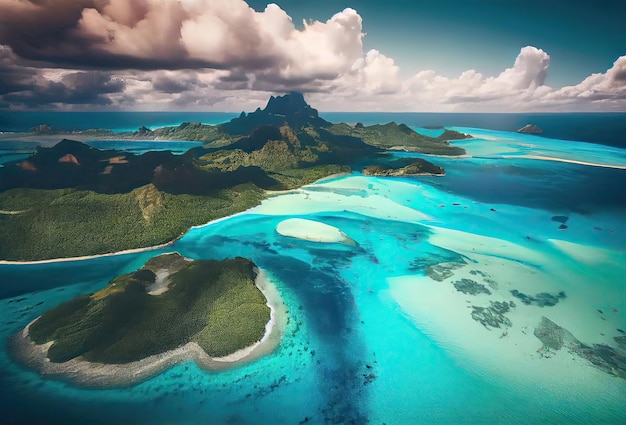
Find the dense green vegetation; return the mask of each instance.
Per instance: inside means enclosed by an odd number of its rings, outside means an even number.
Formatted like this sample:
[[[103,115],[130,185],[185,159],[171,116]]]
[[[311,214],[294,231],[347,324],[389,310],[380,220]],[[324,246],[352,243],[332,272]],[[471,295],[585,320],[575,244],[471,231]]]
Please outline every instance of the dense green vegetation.
[[[362,139],[365,143],[382,148],[403,148],[409,150],[426,154],[453,156],[463,155],[466,153],[464,149],[450,145],[448,141],[468,138],[467,135],[451,130],[445,130],[443,134],[435,138],[422,135],[416,132],[404,124],[392,123],[381,125],[364,126],[360,123],[353,127],[347,124],[335,124],[330,127],[329,131],[334,134],[356,137]]]
[[[102,291],[66,302],[47,312],[31,325],[29,332],[31,339],[38,344],[54,341],[47,354],[51,362],[63,362],[82,355],[88,361],[103,363],[127,363],[170,350],[192,341],[197,342],[211,357],[225,356],[260,341],[265,332],[265,327],[270,318],[270,310],[263,295],[254,284],[256,266],[251,261],[240,257],[223,261],[207,260],[189,262],[181,268],[181,256],[169,254],[136,272],[114,278]],[[149,295],[145,289],[154,282],[154,271],[174,265],[177,270],[170,274],[169,290],[160,295]]]
[[[99,254],[166,243],[180,236],[192,226],[197,225],[242,211],[258,204],[264,196],[264,191],[251,183],[217,191],[211,196],[189,195],[185,194],[175,195],[157,190],[155,186],[148,185],[123,194],[101,194],[73,189],[43,190],[19,188],[0,193],[0,210],[21,212],[18,214],[0,214],[0,259],[23,261]]]
[[[208,146],[213,147],[218,147],[227,145],[232,143],[236,140],[223,130],[221,126],[203,124],[196,122],[183,122],[179,126],[171,127],[167,127],[159,128],[151,131],[137,132],[134,135],[143,136],[149,136],[153,138],[175,140],[183,140],[207,142]]]
[[[318,111],[308,105],[300,93],[290,93],[281,97],[271,97],[266,107],[216,126],[191,123],[153,130],[144,127],[125,136],[136,138],[162,138],[206,141],[205,146],[192,149],[183,155],[174,155],[170,152],[148,152],[142,155],[93,148],[79,142],[64,140],[50,148],[38,148],[37,153],[25,160],[6,164],[0,168],[0,259],[24,261],[99,254],[160,244],[173,240],[192,226],[241,211],[258,204],[265,194],[262,189],[275,190],[293,189],[333,174],[350,172],[350,165],[361,164],[369,175],[393,175],[444,174],[443,169],[424,160],[400,160],[395,163],[380,163],[384,149],[398,148],[439,155],[461,155],[465,150],[450,145],[447,140],[465,138],[464,134],[447,130],[437,138],[422,136],[405,125],[392,123],[372,126],[333,124],[319,117]]]
[[[428,174],[441,175],[445,174],[444,169],[429,162],[421,158],[402,158],[397,160],[389,161],[386,163],[380,163],[368,166],[363,170],[363,174],[377,176],[414,176]]]

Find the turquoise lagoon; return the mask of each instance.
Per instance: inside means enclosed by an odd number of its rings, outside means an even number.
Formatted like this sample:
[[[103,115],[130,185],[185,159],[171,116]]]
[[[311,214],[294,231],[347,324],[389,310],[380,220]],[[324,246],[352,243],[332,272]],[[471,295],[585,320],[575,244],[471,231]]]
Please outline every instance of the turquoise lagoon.
[[[544,315],[587,344],[614,344],[613,338],[626,328],[626,170],[612,167],[626,166],[626,151],[620,148],[463,127],[477,139],[457,142],[469,152],[466,158],[428,158],[446,168],[447,176],[396,179],[367,177],[357,173],[324,181],[270,198],[246,213],[193,229],[168,249],[196,259],[249,256],[273,278],[288,308],[290,319],[283,341],[275,352],[249,364],[225,372],[205,373],[192,362],[182,363],[145,382],[130,387],[106,390],[76,387],[68,383],[39,376],[13,361],[5,345],[0,352],[0,423],[248,424],[349,423],[393,424],[524,423],[626,423],[626,381],[602,371],[566,351],[545,352],[532,330]],[[0,337],[4,341],[39,315],[59,303],[103,287],[113,276],[139,268],[147,259],[164,251],[155,251],[49,264],[0,265]],[[337,227],[356,241],[357,245],[315,243],[281,236],[274,231],[279,222],[292,216],[315,220]],[[507,332],[493,327],[490,331],[471,318],[469,305],[488,306],[491,300],[518,301],[510,316],[512,325]],[[514,288],[525,294],[566,292],[567,297],[553,307],[525,306],[510,294]],[[424,274],[428,264],[465,261],[452,277],[438,283]],[[466,295],[456,291],[451,282],[469,277],[490,286],[492,294]],[[607,167],[533,159],[529,155],[599,163]]]

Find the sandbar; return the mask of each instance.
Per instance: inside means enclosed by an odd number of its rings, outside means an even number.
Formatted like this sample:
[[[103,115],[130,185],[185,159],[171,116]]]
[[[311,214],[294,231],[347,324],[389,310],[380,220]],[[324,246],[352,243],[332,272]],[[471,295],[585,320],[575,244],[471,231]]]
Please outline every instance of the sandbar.
[[[593,166],[607,168],[622,169],[626,169],[626,165],[608,164],[576,160],[561,158],[550,157],[546,156],[530,155],[517,155],[515,156],[509,155],[505,156],[502,156],[502,158],[522,158],[540,160],[560,162],[577,164],[582,165]]]
[[[338,228],[328,225],[324,223],[312,220],[296,218],[292,218],[281,221],[277,226],[276,230],[279,235],[317,242],[332,243],[347,243],[354,244],[354,241]]]
[[[11,337],[10,350],[13,355],[42,375],[69,381],[81,387],[114,388],[131,386],[146,380],[179,363],[193,359],[200,368],[210,371],[219,371],[236,367],[270,353],[279,345],[287,326],[287,309],[274,283],[264,270],[258,269],[255,285],[264,295],[271,310],[264,336],[255,344],[223,357],[210,357],[196,342],[191,342],[172,350],[145,358],[141,360],[124,364],[105,364],[89,362],[79,357],[63,363],[52,363],[47,357],[47,351],[52,342],[40,345],[34,344],[28,334],[29,328],[37,319],[28,324],[24,329]]]

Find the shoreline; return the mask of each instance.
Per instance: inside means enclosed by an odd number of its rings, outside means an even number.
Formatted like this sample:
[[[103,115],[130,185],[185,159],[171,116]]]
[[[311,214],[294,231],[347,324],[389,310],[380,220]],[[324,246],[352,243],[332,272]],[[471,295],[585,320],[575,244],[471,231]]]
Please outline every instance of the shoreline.
[[[108,257],[120,255],[133,254],[151,251],[165,248],[174,244],[179,238],[177,238],[169,242],[159,245],[142,248],[136,248],[119,251],[109,253],[72,257],[62,257],[50,259],[26,261],[0,260],[0,265],[26,265],[49,264],[70,261],[81,261],[94,259],[102,257]]]
[[[173,245],[179,240],[192,230],[216,224],[241,215],[253,213],[262,204],[259,204],[237,213],[215,219],[203,224],[192,226],[182,234],[171,241],[158,245],[139,248],[133,248],[125,250],[107,253],[72,257],[62,257],[49,259],[25,261],[5,260],[0,259],[0,265],[28,265],[49,264],[65,262],[90,260],[102,257],[108,257],[120,255],[134,254],[152,251],[168,247]],[[292,193],[298,193],[303,187],[317,184],[326,180],[353,174],[351,173],[339,173],[330,176],[324,177],[310,184],[302,186],[299,188],[282,191],[265,191],[266,199]]]
[[[255,284],[265,297],[270,308],[270,319],[267,323],[264,336],[256,343],[223,357],[210,357],[196,342],[190,342],[180,347],[133,362],[122,364],[112,364],[92,363],[79,357],[63,363],[52,363],[47,357],[47,352],[52,342],[40,345],[35,344],[28,335],[29,326],[38,319],[33,320],[23,329],[14,334],[9,340],[9,348],[13,357],[45,377],[51,377],[70,382],[80,387],[97,388],[116,388],[132,386],[147,380],[180,363],[193,360],[200,369],[216,372],[234,368],[271,353],[278,347],[286,329],[288,318],[288,312],[275,284],[263,269],[258,269]]]
[[[626,170],[626,165],[605,164],[586,161],[573,160],[569,159],[548,157],[547,156],[531,155],[506,155],[501,158],[512,159],[518,159],[516,158],[529,159],[559,162],[577,164],[582,165],[600,167],[605,168],[622,169]]]
[[[255,206],[241,212],[212,220],[204,224],[192,226],[180,236],[168,242],[158,245],[140,248],[133,248],[125,250],[107,253],[82,256],[72,257],[63,257],[40,260],[24,261],[0,260],[0,265],[30,265],[47,264],[76,261],[82,261],[105,257],[140,253],[152,251],[172,246],[189,232],[193,229],[201,228],[207,226],[213,225],[231,218],[248,213],[257,206]]]

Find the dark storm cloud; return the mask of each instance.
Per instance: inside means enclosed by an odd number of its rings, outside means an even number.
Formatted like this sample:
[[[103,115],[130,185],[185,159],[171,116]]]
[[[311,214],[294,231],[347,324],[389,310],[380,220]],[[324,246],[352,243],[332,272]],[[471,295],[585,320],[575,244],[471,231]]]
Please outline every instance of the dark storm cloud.
[[[163,74],[157,74],[152,80],[152,85],[153,89],[164,93],[179,93],[196,88],[201,87],[198,81],[197,77],[193,76],[173,78]]]
[[[249,69],[262,69],[276,65],[277,57],[268,48],[251,18],[252,11],[244,1],[234,1],[240,8],[243,4],[251,13],[239,19],[235,13],[218,22],[226,28],[222,33],[209,32],[205,26],[195,28],[190,24],[184,35],[181,28],[186,23],[194,23],[197,16],[193,15],[178,2],[151,2],[147,0],[1,0],[0,5],[0,43],[11,47],[15,54],[24,59],[70,68],[139,69],[143,70],[207,68],[226,69],[232,66],[243,66]],[[201,46],[211,36],[227,40],[222,42],[223,48],[207,50]],[[218,4],[206,14],[223,13]]]
[[[65,104],[76,105],[80,104],[91,105],[111,105],[111,100],[105,95],[124,91],[125,83],[104,72],[76,72],[64,76],[60,81],[51,81],[36,77],[37,82],[30,90],[10,92],[2,97],[3,102],[7,102],[14,105],[30,108],[53,104]]]
[[[32,87],[34,79],[37,75],[37,71],[31,69],[13,66],[6,66],[0,62],[0,96],[9,93],[28,90]]]
[[[82,13],[85,8],[96,7],[104,2],[93,0],[52,0],[26,1],[4,0],[0,5],[0,43],[10,46],[15,53],[21,57],[28,59],[56,62],[59,58],[58,52],[62,51],[64,57],[71,57],[79,55],[88,48],[89,40],[72,37]]]
[[[34,80],[38,73],[36,69],[27,68],[15,64],[17,58],[11,50],[10,48],[0,45],[0,96],[8,93],[28,90],[32,87]]]
[[[186,92],[181,94],[177,98],[172,101],[172,105],[179,107],[186,107],[184,108],[194,107],[205,108],[220,102],[224,100],[226,96],[208,96],[199,94],[192,92]]]

